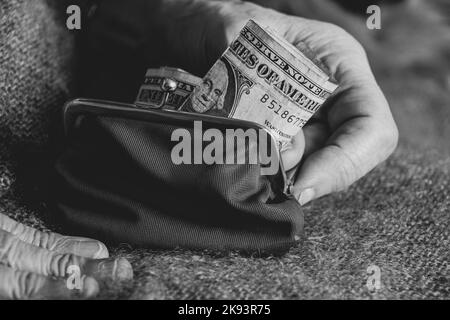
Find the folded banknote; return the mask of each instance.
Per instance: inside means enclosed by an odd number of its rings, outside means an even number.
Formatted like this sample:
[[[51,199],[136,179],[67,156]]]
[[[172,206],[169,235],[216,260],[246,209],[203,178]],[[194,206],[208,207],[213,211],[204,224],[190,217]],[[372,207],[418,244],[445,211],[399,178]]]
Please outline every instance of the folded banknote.
[[[338,86],[330,76],[325,68],[304,43],[295,47],[269,29],[262,27],[251,19],[236,38],[208,72],[185,101],[179,110],[252,121],[260,124],[270,131],[283,149],[292,139],[319,108],[333,93]]]
[[[158,69],[149,69],[147,70],[144,82],[140,89],[135,103],[140,107],[156,109],[173,110],[179,109],[187,97],[193,92],[194,88],[201,83],[201,79],[183,70],[169,67],[163,67]]]

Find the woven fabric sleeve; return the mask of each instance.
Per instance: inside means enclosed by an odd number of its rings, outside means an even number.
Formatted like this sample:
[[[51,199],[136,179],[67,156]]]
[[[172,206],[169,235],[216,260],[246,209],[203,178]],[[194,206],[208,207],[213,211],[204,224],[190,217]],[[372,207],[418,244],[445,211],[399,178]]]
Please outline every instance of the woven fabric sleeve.
[[[46,148],[50,126],[62,104],[70,97],[73,86],[72,76],[74,35],[65,28],[65,11],[61,1],[39,0],[1,0],[0,5],[0,196],[7,194],[19,183],[25,185],[30,184],[25,173],[20,170],[38,165],[38,158],[28,163],[31,154],[39,153]]]

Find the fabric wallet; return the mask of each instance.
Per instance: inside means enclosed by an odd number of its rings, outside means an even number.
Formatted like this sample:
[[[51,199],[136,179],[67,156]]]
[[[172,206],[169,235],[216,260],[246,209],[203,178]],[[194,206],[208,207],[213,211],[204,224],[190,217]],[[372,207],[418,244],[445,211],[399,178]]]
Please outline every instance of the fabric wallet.
[[[246,162],[209,164],[196,158],[199,149],[198,141],[192,141],[192,150],[179,153],[192,163],[179,163],[173,159],[174,149],[180,141],[172,139],[175,131],[194,137],[197,125],[201,123],[203,132],[208,129],[218,130],[226,136],[228,130],[263,129],[258,124],[246,121],[191,113],[143,109],[133,105],[96,100],[76,99],[66,104],[63,111],[65,135],[63,148],[55,163],[52,184],[51,208],[57,223],[63,226],[64,232],[86,236],[110,243],[127,243],[138,246],[161,248],[174,248],[179,247],[195,249],[261,251],[274,251],[285,250],[292,246],[303,229],[303,214],[299,203],[289,192],[289,186],[277,149],[272,148],[278,167],[268,174],[261,174],[267,164]],[[249,160],[249,152],[254,149],[251,140],[245,147],[245,159]],[[267,133],[267,145],[276,146],[273,138]],[[223,143],[225,148],[235,148],[234,144]],[[202,140],[200,149],[209,144]],[[260,137],[255,143],[257,147],[262,141]]]

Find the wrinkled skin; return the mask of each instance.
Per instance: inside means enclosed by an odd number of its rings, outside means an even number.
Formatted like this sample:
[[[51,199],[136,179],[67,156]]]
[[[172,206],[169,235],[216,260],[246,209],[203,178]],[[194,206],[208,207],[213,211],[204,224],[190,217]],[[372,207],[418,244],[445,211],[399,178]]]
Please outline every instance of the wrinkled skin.
[[[306,43],[330,70],[340,86],[339,91],[322,109],[314,121],[310,121],[294,139],[292,148],[283,153],[282,158],[285,168],[289,170],[302,162],[292,191],[302,204],[327,194],[344,189],[366,174],[391,154],[397,145],[398,132],[385,97],[378,86],[372,73],[364,50],[356,40],[341,28],[331,24],[287,15],[252,4],[238,1],[188,0],[171,1],[163,0],[162,12],[148,12],[149,20],[156,14],[161,17],[159,28],[165,28],[166,34],[170,39],[165,47],[158,48],[158,42],[152,42],[151,50],[148,54],[150,60],[152,52],[164,52],[165,64],[178,66],[197,74],[204,74],[230,43],[250,18],[262,24],[269,26],[293,44]],[[113,260],[108,259],[108,251],[104,245],[94,240],[42,233],[17,223],[0,214],[0,298],[87,298],[95,296],[99,290],[99,283],[104,279],[129,279],[133,276],[131,266],[125,259]],[[81,291],[67,289],[65,277],[70,264],[79,266],[83,275],[83,287]],[[127,5],[124,1],[116,2],[110,8]]]
[[[128,280],[133,277],[132,267],[126,259],[109,259],[109,254],[105,245],[98,241],[79,237],[68,237],[53,233],[44,233],[16,222],[3,214],[0,214],[0,299],[71,299],[76,298],[83,299],[95,297],[99,292],[102,281],[115,281]],[[80,280],[81,288],[73,289],[68,283],[73,283],[70,278],[70,266],[76,266],[80,271]]]
[[[168,50],[183,67],[199,74],[206,71],[236,36],[241,28],[251,19],[276,31],[295,46],[302,42],[308,45],[329,70],[340,86],[336,94],[323,107],[314,120],[309,122],[294,139],[292,148],[284,152],[282,159],[287,170],[302,162],[292,191],[302,205],[316,198],[338,191],[344,190],[383,161],[395,150],[398,140],[398,130],[394,121],[388,104],[371,71],[365,51],[353,37],[341,28],[335,25],[288,15],[250,3],[237,1],[226,2],[194,0],[189,2],[184,10],[197,10],[200,14],[184,15],[171,27],[173,40]],[[188,31],[181,36],[175,31],[185,27]]]

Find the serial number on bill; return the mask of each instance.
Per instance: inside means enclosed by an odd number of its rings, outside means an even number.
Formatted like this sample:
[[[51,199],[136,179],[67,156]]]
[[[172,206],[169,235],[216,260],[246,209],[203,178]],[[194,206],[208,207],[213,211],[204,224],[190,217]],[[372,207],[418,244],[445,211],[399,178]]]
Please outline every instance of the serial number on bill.
[[[203,316],[207,318],[211,316],[216,314],[227,315],[269,315],[271,311],[270,305],[256,304],[224,304],[219,307],[213,306],[191,306],[187,304],[179,307],[178,312],[179,315],[194,315]]]
[[[273,98],[272,100],[268,94],[265,94],[261,97],[260,102],[264,103],[268,109],[272,110],[274,114],[275,114],[282,119],[287,123],[292,125],[296,125],[297,127],[302,128],[307,121],[306,119],[303,119],[299,116],[293,114],[287,110]]]

